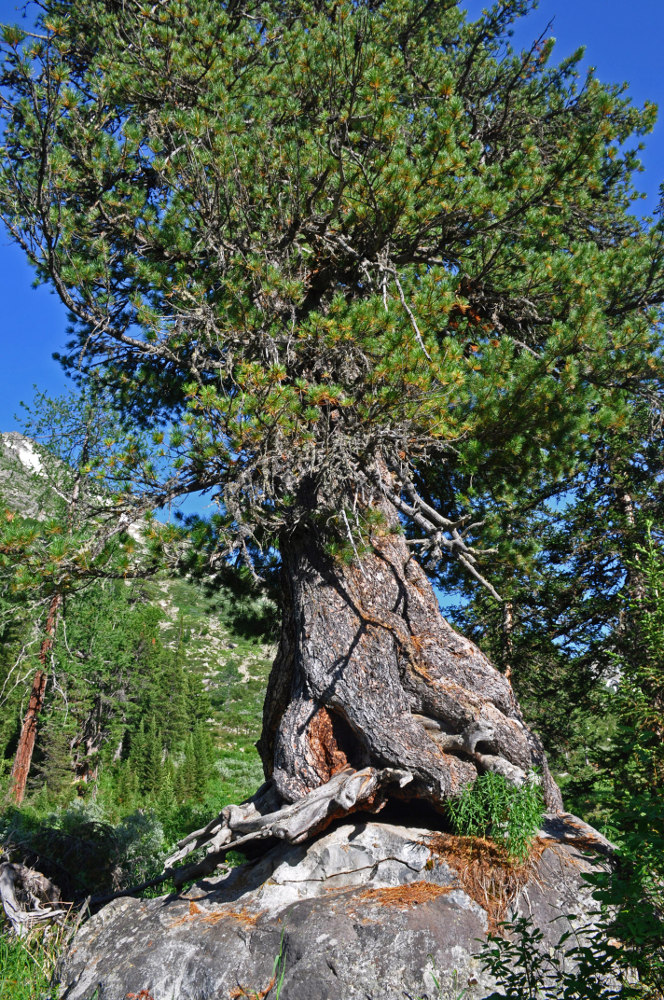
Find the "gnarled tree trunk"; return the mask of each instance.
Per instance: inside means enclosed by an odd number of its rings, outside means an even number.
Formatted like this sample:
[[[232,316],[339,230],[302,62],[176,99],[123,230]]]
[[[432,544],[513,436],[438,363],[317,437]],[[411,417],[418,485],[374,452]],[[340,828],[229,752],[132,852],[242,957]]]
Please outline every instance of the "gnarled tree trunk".
[[[561,794],[551,777],[540,742],[525,725],[508,679],[496,670],[476,646],[458,634],[441,615],[431,584],[409,551],[392,508],[384,504],[384,528],[372,538],[372,550],[347,564],[331,558],[312,532],[295,535],[282,545],[283,579],[283,621],[280,643],[266,694],[262,735],[258,745],[267,782],[247,804],[227,806],[209,825],[185,838],[169,861],[171,865],[198,847],[207,846],[210,858],[181,877],[192,877],[212,869],[228,850],[252,841],[277,837],[297,843],[318,832],[336,818],[358,809],[378,811],[389,797],[425,801],[439,809],[481,773],[494,770],[519,785],[537,768],[541,776],[545,803],[550,811],[562,810]]]
[[[265,700],[263,733],[259,745],[266,773],[285,802],[294,802],[346,766],[408,770],[413,780],[398,794],[440,805],[485,771],[497,771],[518,784],[535,766],[542,772],[546,804],[554,810],[562,807],[560,793],[550,777],[540,743],[524,724],[509,682],[470,641],[456,633],[440,613],[432,586],[410,553],[395,517],[384,505],[385,529],[373,541],[373,551],[347,565],[330,559],[311,535],[301,534],[283,547],[284,615],[281,640]]]

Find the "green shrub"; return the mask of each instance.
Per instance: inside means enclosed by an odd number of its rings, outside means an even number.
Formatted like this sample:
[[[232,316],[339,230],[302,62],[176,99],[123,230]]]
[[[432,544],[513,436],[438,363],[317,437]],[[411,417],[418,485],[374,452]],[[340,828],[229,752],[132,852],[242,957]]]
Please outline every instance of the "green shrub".
[[[510,857],[522,859],[527,856],[530,846],[541,824],[544,805],[539,783],[535,774],[520,787],[511,786],[501,775],[489,772],[479,777],[472,786],[467,787],[459,798],[448,801],[448,811],[455,833],[464,836],[486,836],[503,843]]]
[[[25,806],[19,810],[11,807],[0,813],[0,842],[9,858],[22,861],[42,872],[59,886],[65,899],[78,901],[88,895],[113,891],[152,877],[159,872],[168,846],[164,841],[164,831],[153,811],[135,811],[115,823],[108,822],[98,805],[76,801],[68,810],[42,815]]]
[[[619,945],[607,935],[605,925],[600,924],[579,932],[568,931],[562,934],[555,949],[544,949],[542,945],[543,933],[532,926],[531,918],[519,917],[501,925],[510,935],[505,937],[490,936],[479,956],[482,967],[496,979],[497,989],[484,1000],[619,1000],[625,1000],[642,995],[630,981]]]

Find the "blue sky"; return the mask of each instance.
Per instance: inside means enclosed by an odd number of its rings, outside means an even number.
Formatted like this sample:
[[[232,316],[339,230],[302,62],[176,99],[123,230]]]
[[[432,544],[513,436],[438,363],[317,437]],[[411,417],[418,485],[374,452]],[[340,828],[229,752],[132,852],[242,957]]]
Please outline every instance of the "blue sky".
[[[518,26],[514,40],[523,45],[534,39],[552,21],[552,32],[558,43],[554,54],[560,60],[582,44],[586,46],[585,64],[594,66],[600,79],[606,82],[629,82],[632,98],[639,105],[648,98],[661,106],[661,120],[648,140],[643,159],[645,173],[640,176],[639,187],[649,195],[643,210],[654,210],[659,185],[664,179],[664,65],[661,46],[664,35],[664,0],[541,0],[539,9]],[[20,400],[30,401],[34,384],[54,395],[65,389],[66,381],[50,354],[64,345],[66,316],[56,297],[45,288],[33,289],[31,272],[20,251],[10,244],[4,232],[0,232],[0,342],[2,365],[0,372],[0,430],[17,429],[13,417],[20,409]],[[20,21],[20,5],[14,0],[0,0],[0,22]],[[469,0],[464,5],[473,16],[486,5],[478,0]]]

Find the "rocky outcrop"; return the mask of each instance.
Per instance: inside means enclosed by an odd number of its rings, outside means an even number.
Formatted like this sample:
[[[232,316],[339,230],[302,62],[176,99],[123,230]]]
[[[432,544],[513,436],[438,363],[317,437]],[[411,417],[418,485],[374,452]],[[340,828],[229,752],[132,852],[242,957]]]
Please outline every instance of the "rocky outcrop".
[[[477,958],[482,938],[508,916],[528,915],[543,932],[543,948],[553,946],[568,926],[566,915],[573,912],[580,923],[587,922],[594,905],[583,876],[593,865],[586,853],[607,851],[607,842],[583,823],[565,814],[548,820],[525,865],[509,864],[493,844],[420,828],[376,821],[345,823],[304,845],[277,844],[260,859],[200,883],[182,894],[142,900],[125,897],[112,902],[87,922],[78,933],[60,971],[64,1000],[123,1000],[132,994],[144,1000],[234,1000],[241,997],[277,997],[286,1000],[402,1000],[457,996],[465,989],[468,1000],[485,996],[493,986]]]
[[[0,432],[0,500],[4,505],[26,517],[38,519],[44,518],[44,496],[44,485],[41,481],[43,470],[42,460],[33,442],[28,438],[17,432]]]

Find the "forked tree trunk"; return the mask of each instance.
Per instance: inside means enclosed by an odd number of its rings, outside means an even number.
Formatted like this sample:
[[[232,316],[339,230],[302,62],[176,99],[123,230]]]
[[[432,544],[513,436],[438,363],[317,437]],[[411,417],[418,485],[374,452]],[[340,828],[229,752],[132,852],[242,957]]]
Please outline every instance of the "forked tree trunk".
[[[385,528],[374,540],[374,551],[347,565],[330,559],[310,534],[294,538],[282,550],[284,581],[284,618],[280,645],[266,695],[263,731],[259,746],[266,773],[285,802],[294,802],[346,766],[402,769],[414,778],[398,793],[401,797],[424,799],[438,807],[484,771],[495,771],[518,783],[535,767],[540,770],[547,807],[554,810],[562,808],[560,793],[549,773],[540,742],[525,725],[508,679],[495,669],[475,645],[455,632],[441,615],[431,584],[409,551],[394,514],[384,506]]]
[[[170,867],[194,850],[205,846],[210,857],[195,867],[177,870],[174,877],[181,881],[211,871],[229,850],[279,838],[299,843],[323,829],[332,821],[357,809],[378,811],[388,798],[424,801],[439,809],[483,772],[494,771],[518,785],[539,769],[546,806],[552,811],[563,809],[560,793],[551,777],[540,742],[525,725],[508,679],[494,668],[475,645],[455,632],[441,615],[430,583],[410,553],[393,510],[385,505],[383,530],[373,538],[373,550],[347,565],[329,557],[312,533],[290,538],[281,548],[283,568],[283,622],[280,643],[266,694],[262,735],[258,745],[267,783],[245,804],[227,806],[204,828],[185,837],[167,863]]]

